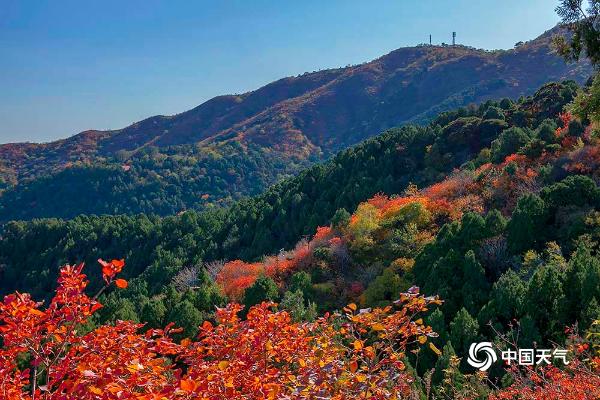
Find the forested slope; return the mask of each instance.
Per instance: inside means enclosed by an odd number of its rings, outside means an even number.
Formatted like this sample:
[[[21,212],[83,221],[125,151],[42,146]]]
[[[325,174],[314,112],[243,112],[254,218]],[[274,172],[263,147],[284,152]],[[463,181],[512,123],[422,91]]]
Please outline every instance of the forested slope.
[[[589,91],[600,89],[599,78],[592,87],[580,92],[574,82],[546,84],[532,96],[515,103],[508,98],[441,114],[427,127],[410,126],[392,129],[272,187],[266,193],[225,208],[201,212],[189,211],[173,217],[123,216],[81,216],[72,220],[44,219],[6,224],[0,246],[1,291],[27,290],[37,298],[49,297],[60,264],[123,257],[127,260],[119,290],[102,295],[103,306],[87,324],[88,328],[112,320],[142,321],[155,328],[173,321],[187,337],[195,335],[202,320],[214,318],[214,308],[235,300],[251,308],[263,301],[278,301],[293,321],[310,321],[323,312],[339,309],[350,302],[366,307],[385,307],[415,284],[427,295],[440,295],[442,305],[426,312],[422,321],[440,335],[430,337],[432,351],[410,354],[406,360],[416,377],[436,369],[428,378],[437,394],[444,392],[446,372],[470,382],[466,387],[484,396],[490,388],[473,377],[465,356],[472,342],[510,337],[519,345],[563,343],[574,335],[564,328],[577,324],[582,331],[593,329],[600,316],[600,257],[597,253],[600,213],[600,149],[593,117],[577,106]],[[90,270],[91,290],[102,287],[101,273]],[[488,377],[497,384],[506,375],[503,369],[495,366]]]
[[[53,219],[9,223],[3,229],[0,253],[2,291],[25,289],[39,295],[47,294],[59,265],[80,260],[91,262],[98,257],[124,257],[130,259],[127,278],[141,275],[148,286],[148,295],[161,292],[179,270],[185,267],[199,266],[203,261],[238,258],[252,260],[280,249],[292,247],[303,235],[312,234],[318,225],[327,224],[338,209],[354,210],[357,205],[377,193],[401,193],[412,183],[422,187],[444,179],[452,169],[481,157],[480,152],[511,125],[534,125],[548,117],[556,116],[563,106],[572,100],[576,92],[574,83],[548,85],[520,103],[504,100],[498,103],[488,102],[479,107],[443,113],[428,127],[409,126],[390,130],[353,148],[343,151],[329,162],[312,167],[294,178],[283,181],[257,197],[241,201],[228,208],[202,212],[189,211],[177,216],[163,218],[144,216],[82,216],[68,221]]]

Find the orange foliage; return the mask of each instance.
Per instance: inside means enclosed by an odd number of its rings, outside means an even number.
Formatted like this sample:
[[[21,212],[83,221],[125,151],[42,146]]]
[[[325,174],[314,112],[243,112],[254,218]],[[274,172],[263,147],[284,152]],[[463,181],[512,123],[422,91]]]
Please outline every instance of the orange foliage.
[[[577,361],[573,361],[564,371],[553,366],[537,369],[528,368],[525,374],[519,374],[514,384],[496,394],[490,395],[490,400],[595,400],[600,398],[600,374],[589,370]]]
[[[248,263],[238,260],[225,263],[225,264],[217,276],[216,281],[230,299],[237,301],[241,300],[244,290],[253,284],[259,276],[265,272],[264,264],[258,263]]]
[[[432,205],[430,200],[428,197],[420,196],[415,196],[413,197],[396,197],[389,199],[387,203],[380,208],[381,212],[381,217],[384,219],[396,213],[401,209],[410,204],[416,203],[420,203],[428,210]]]
[[[383,210],[389,203],[389,197],[382,193],[378,193],[371,198],[367,202],[375,207],[380,210]]]
[[[562,126],[557,128],[555,132],[556,137],[562,137],[568,130],[569,123],[571,122],[572,118],[572,114],[568,112],[563,113],[559,114],[559,119],[561,120],[561,124]]]
[[[116,274],[120,273],[125,264],[123,260],[113,260],[109,262],[105,261],[99,258],[98,261],[102,267],[102,274],[103,278],[106,283],[113,279]]]
[[[287,276],[309,265],[312,257],[312,249],[316,246],[327,244],[331,237],[333,240],[333,230],[329,227],[319,227],[312,241],[308,242],[303,241],[299,242],[294,250],[287,252],[283,252],[279,255],[266,257],[262,262],[252,263],[247,263],[241,260],[236,260],[226,263],[216,278],[216,282],[227,296],[233,301],[241,301],[245,290],[252,285],[261,274],[272,278],[281,286]]]
[[[570,172],[584,174],[589,174],[600,169],[600,146],[587,146],[573,152],[569,155],[570,161],[563,167]]]
[[[448,186],[442,182],[437,186],[435,185],[424,191],[422,195],[405,197],[390,197],[379,195],[374,198],[369,200],[368,203],[378,208],[380,214],[379,218],[383,220],[393,217],[395,215],[408,205],[418,203],[420,204],[435,217],[440,216],[448,216],[453,219],[458,218],[462,215],[463,210],[461,201],[456,202],[443,196],[442,191],[449,189],[454,183],[448,183]],[[351,219],[351,223],[357,221],[354,214]]]
[[[451,197],[463,192],[465,188],[462,182],[457,179],[446,178],[447,179],[432,185],[423,191],[427,196],[433,199],[438,199]]]
[[[526,162],[528,158],[524,155],[514,153],[507,156],[501,166],[505,166],[510,163],[513,162],[518,164],[522,164]]]
[[[292,253],[293,265],[292,270],[301,269],[306,267],[311,264],[312,254],[311,249],[313,244],[307,244],[303,240],[296,245],[296,246]]]
[[[342,238],[338,237],[333,237],[335,238],[331,238],[328,243],[330,247],[335,248],[343,245],[343,241]]]
[[[290,258],[278,256],[273,257],[269,257],[264,263],[265,267],[265,275],[266,275],[275,279],[278,280],[282,279],[287,273],[296,269],[296,261],[294,258]]]
[[[0,307],[0,398],[9,400],[126,399],[148,400],[195,399],[302,399],[311,398],[346,399],[357,398],[392,399],[409,396],[413,377],[405,370],[405,355],[409,346],[423,344],[431,336],[437,336],[417,317],[433,304],[441,304],[437,298],[425,298],[413,287],[389,308],[359,311],[353,303],[344,309],[345,313],[322,317],[312,323],[293,323],[287,313],[274,310],[275,304],[263,303],[250,309],[246,321],[237,316],[242,307],[234,303],[216,311],[216,326],[207,321],[203,323],[197,340],[184,339],[178,344],[169,335],[180,331],[170,327],[139,333],[144,325],[123,321],[101,327],[82,335],[79,329],[101,305],[83,292],[88,283],[80,265],[63,267],[60,272],[59,285],[54,298],[45,310],[27,295],[18,293],[6,296]],[[20,354],[28,354],[31,358],[16,362]],[[102,289],[113,283],[114,274]]]
[[[0,350],[0,399],[114,399],[121,398],[152,399],[157,395],[171,391],[169,374],[178,375],[164,356],[177,353],[179,347],[166,338],[171,328],[150,331],[144,335],[136,333],[143,325],[121,321],[112,326],[102,326],[83,336],[77,331],[101,305],[93,298],[88,297],[84,292],[88,282],[82,272],[83,264],[76,266],[66,266],[61,269],[56,293],[46,310],[40,309],[41,303],[34,302],[29,295],[17,293],[6,296],[0,306],[0,334],[2,346]],[[16,357],[21,354],[29,354],[31,360],[29,368],[19,369]],[[122,268],[124,264],[120,261],[110,263],[101,261],[104,270]],[[114,275],[110,276],[104,289],[111,283]]]
[[[320,242],[327,241],[332,235],[332,228],[329,226],[319,226],[321,227],[317,227],[317,231],[313,237],[313,241]]]
[[[559,368],[552,365],[540,367],[513,365],[507,372],[512,378],[513,383],[508,387],[497,392],[490,396],[490,400],[595,400],[600,398],[600,366],[597,362],[598,358],[597,348],[589,341],[594,335],[588,335],[584,339],[574,329],[569,327],[564,330],[568,334],[567,349],[574,359],[570,360],[566,366]]]
[[[409,317],[425,310],[430,303],[439,303],[438,299],[425,299],[414,292],[403,295],[398,304],[403,310],[395,311],[391,308],[356,313],[356,305],[348,305],[345,316],[331,316],[320,318],[315,323],[293,324],[287,312],[274,312],[272,303],[263,303],[250,309],[246,320],[242,322],[237,315],[241,307],[235,304],[217,311],[217,327],[205,322],[201,329],[198,342],[191,344],[183,353],[181,358],[189,367],[180,387],[190,398],[265,399],[295,399],[318,398],[343,399],[357,398],[392,399],[410,393],[411,378],[405,371],[404,352],[409,344],[422,342],[434,335],[430,328]],[[331,323],[341,317],[341,329]]]

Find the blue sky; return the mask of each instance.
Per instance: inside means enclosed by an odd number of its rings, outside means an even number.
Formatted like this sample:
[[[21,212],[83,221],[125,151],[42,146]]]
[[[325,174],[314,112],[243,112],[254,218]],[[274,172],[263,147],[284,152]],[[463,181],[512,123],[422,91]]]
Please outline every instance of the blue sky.
[[[550,0],[301,0],[189,1],[126,0],[0,0],[0,143],[20,141],[46,141],[70,136],[85,129],[116,129],[152,115],[178,113],[191,108],[216,95],[249,91],[284,76],[367,61],[400,47],[426,42],[431,32],[435,43],[451,42],[451,31],[457,31],[459,43],[488,49],[511,48],[516,41],[532,39],[556,24],[558,19],[553,10],[557,2]]]

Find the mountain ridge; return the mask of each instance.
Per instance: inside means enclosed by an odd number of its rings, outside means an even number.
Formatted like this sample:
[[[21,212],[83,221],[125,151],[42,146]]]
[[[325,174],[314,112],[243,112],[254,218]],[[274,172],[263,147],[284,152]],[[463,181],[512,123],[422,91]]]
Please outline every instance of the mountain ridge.
[[[42,177],[53,176],[73,166],[91,166],[106,165],[117,168],[125,164],[146,171],[142,182],[162,182],[173,173],[166,164],[157,175],[143,160],[147,151],[155,162],[179,162],[192,156],[191,166],[210,162],[210,168],[202,165],[191,175],[181,175],[186,180],[200,178],[208,180],[200,193],[190,194],[191,198],[210,194],[211,202],[258,193],[282,177],[293,175],[314,162],[327,159],[338,151],[353,145],[388,128],[408,123],[425,123],[441,112],[475,103],[506,97],[514,99],[531,94],[546,82],[570,79],[583,84],[593,70],[589,63],[567,64],[552,50],[551,38],[560,28],[553,28],[535,39],[510,50],[486,51],[465,46],[417,46],[397,49],[372,61],[357,65],[314,72],[280,79],[255,90],[243,94],[218,96],[187,111],[171,116],[152,116],[121,129],[108,131],[88,130],[66,139],[43,144],[23,143],[0,145],[0,191],[23,190],[22,185]],[[238,160],[251,152],[256,159],[245,160],[246,169],[235,176],[235,189],[228,189],[224,183],[221,192],[212,191],[210,181],[232,175],[227,171],[219,170],[218,160]],[[257,173],[252,166],[257,163],[262,166],[257,178],[249,181],[247,177]],[[195,199],[181,203],[192,208],[200,206]],[[235,163],[226,168],[240,170]],[[30,204],[37,207],[38,200]]]

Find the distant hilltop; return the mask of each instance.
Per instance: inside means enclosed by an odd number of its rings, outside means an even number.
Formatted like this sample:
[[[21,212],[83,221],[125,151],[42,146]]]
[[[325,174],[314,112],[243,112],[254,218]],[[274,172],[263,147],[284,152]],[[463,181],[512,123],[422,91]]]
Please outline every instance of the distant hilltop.
[[[66,139],[44,144],[21,143],[0,145],[0,190],[21,190],[16,185],[43,177],[47,178],[74,166],[116,165],[119,170],[124,163],[147,171],[149,175],[145,182],[161,178],[163,172],[150,171],[154,166],[139,163],[140,154],[150,151],[160,154],[161,168],[169,169],[166,160],[170,157],[178,162],[184,157],[211,157],[211,168],[199,167],[207,189],[211,201],[257,193],[283,177],[296,173],[301,169],[391,127],[409,123],[424,123],[440,112],[489,99],[515,98],[531,94],[544,83],[551,81],[574,80],[581,84],[586,81],[593,70],[587,61],[569,65],[552,50],[551,38],[560,28],[553,28],[532,41],[523,43],[510,50],[487,51],[462,45],[450,46],[417,46],[398,49],[372,61],[358,65],[309,73],[281,79],[256,90],[244,94],[218,96],[188,111],[172,116],[154,116],[118,130],[105,131],[89,130]],[[212,191],[211,185],[220,185],[224,188],[217,192]],[[228,172],[231,168],[245,171],[241,174]]]

